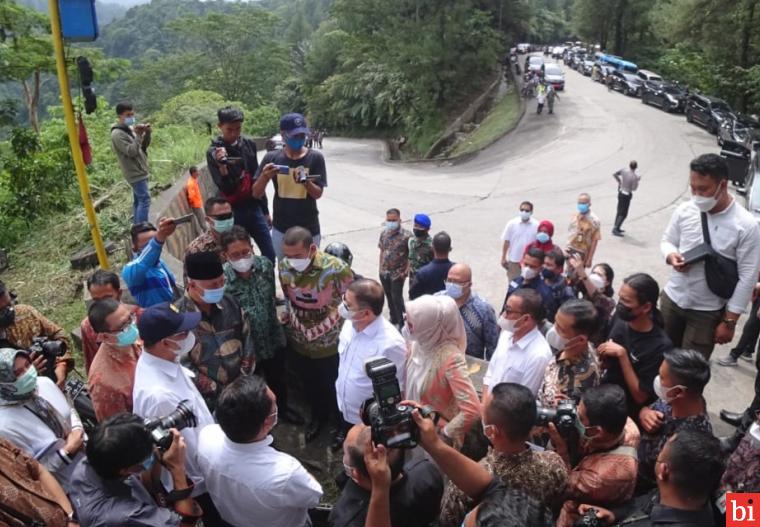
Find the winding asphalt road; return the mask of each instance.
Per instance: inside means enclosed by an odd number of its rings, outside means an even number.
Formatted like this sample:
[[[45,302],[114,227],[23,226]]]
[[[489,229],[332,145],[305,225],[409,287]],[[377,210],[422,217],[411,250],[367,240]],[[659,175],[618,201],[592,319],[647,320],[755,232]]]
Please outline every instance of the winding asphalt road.
[[[528,101],[526,114],[515,130],[467,162],[455,165],[436,163],[400,163],[384,161],[382,143],[372,140],[326,138],[324,153],[327,161],[329,185],[319,203],[324,246],[333,240],[347,243],[354,255],[354,269],[369,278],[377,275],[378,252],[377,243],[385,211],[392,206],[400,209],[407,228],[415,212],[427,212],[433,220],[432,232],[447,231],[453,239],[452,259],[472,265],[475,290],[497,307],[501,302],[508,283],[500,265],[501,233],[506,221],[517,215],[520,201],[529,200],[535,204],[534,218],[554,221],[556,242],[565,244],[567,227],[580,192],[590,192],[593,209],[603,222],[603,236],[594,261],[611,263],[616,275],[614,286],[618,288],[622,278],[639,270],[653,275],[662,286],[670,273],[659,252],[659,241],[675,205],[688,197],[688,162],[698,154],[718,151],[714,136],[686,121],[682,114],[668,114],[656,108],[643,105],[639,99],[607,91],[606,87],[566,68],[566,90],[561,93],[553,115],[535,113],[535,100]],[[741,410],[751,397],[755,367],[745,363],[735,369],[713,366],[713,379],[708,388],[708,402],[714,425],[721,433],[730,430],[716,418],[720,407]],[[610,233],[615,215],[617,186],[610,175],[633,159],[637,159],[643,180],[634,196],[624,238],[613,237]],[[720,346],[712,358],[723,356],[730,347]]]

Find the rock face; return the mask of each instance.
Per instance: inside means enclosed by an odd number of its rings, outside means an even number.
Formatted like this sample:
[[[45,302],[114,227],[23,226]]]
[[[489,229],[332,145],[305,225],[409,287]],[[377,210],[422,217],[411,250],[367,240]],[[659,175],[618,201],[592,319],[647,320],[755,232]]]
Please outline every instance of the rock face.
[[[94,247],[89,247],[73,255],[70,259],[71,268],[79,270],[84,270],[98,266],[98,259]],[[118,246],[114,241],[107,241],[105,244],[105,249],[108,254],[112,254],[117,250]]]

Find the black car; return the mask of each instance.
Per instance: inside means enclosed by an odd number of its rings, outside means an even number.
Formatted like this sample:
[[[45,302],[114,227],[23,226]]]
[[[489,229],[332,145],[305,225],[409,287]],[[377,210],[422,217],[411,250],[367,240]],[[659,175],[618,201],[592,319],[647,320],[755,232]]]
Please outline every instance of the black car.
[[[610,73],[611,77],[611,85],[612,89],[619,91],[630,96],[637,96],[641,93],[642,81],[634,74],[617,70],[615,70]]]
[[[687,95],[686,91],[674,84],[665,82],[653,81],[647,81],[642,85],[641,97],[642,103],[647,104],[654,105],[668,112],[684,112],[686,105]]]
[[[748,116],[741,114],[730,114],[721,124],[718,131],[717,138],[718,145],[727,148],[738,146],[747,150],[751,150],[753,142],[760,141],[760,122]]]
[[[694,122],[704,127],[713,134],[718,134],[721,124],[733,113],[730,107],[725,101],[709,96],[697,94],[691,94],[688,98],[685,113],[688,122]]]

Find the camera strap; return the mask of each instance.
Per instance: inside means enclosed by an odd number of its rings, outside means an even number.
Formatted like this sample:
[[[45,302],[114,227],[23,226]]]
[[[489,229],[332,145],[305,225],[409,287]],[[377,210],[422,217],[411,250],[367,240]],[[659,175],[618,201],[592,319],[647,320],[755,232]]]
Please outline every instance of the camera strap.
[[[64,439],[68,434],[65,427],[63,418],[59,412],[46,400],[38,396],[34,396],[31,401],[31,404],[24,404],[23,407],[33,414],[45,424],[54,434],[58,439]]]

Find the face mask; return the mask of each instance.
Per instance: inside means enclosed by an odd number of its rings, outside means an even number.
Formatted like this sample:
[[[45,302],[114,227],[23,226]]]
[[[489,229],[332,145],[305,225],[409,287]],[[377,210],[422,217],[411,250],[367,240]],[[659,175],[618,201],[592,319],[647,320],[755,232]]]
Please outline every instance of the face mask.
[[[590,205],[586,203],[578,203],[577,205],[577,209],[579,213],[583,214],[587,214],[588,213],[590,209]]]
[[[530,218],[532,214],[530,211],[525,211],[521,210],[520,213],[521,220],[524,222],[527,222]]]
[[[560,336],[556,331],[554,327],[549,329],[546,335],[546,339],[549,345],[553,348],[560,351],[564,349],[569,339]]]
[[[525,280],[531,280],[535,278],[538,274],[538,271],[537,271],[532,268],[525,266],[523,266],[521,270],[521,275],[524,279]]]
[[[461,298],[464,292],[464,287],[460,284],[446,281],[445,286],[446,294],[451,297],[455,299]]]
[[[503,317],[499,317],[497,321],[498,326],[503,330],[514,334],[516,328],[516,324],[517,320],[507,319]]]
[[[15,308],[12,306],[7,306],[0,314],[0,327],[8,327],[14,323],[15,319]]]
[[[544,244],[550,241],[551,237],[547,233],[543,232],[538,232],[536,236],[537,241]]]
[[[135,123],[135,117],[128,117],[124,119],[124,124],[128,126],[133,126]]]
[[[214,289],[203,289],[201,297],[204,303],[209,304],[215,304],[221,301],[224,295],[225,286]]]
[[[583,440],[586,436],[586,427],[580,419],[580,418],[576,416],[575,423],[575,427],[578,432],[579,436],[579,438]]]
[[[15,380],[14,385],[16,389],[16,394],[21,396],[30,394],[37,388],[37,371],[34,366],[30,366],[22,375]]]
[[[711,196],[700,196],[692,194],[691,198],[693,202],[697,207],[700,211],[706,213],[713,209],[717,204],[718,200],[717,196],[720,192],[720,185],[717,190],[715,195]]]
[[[226,232],[230,231],[234,225],[234,218],[227,219],[213,219],[213,230],[220,234]]]
[[[423,229],[413,229],[413,232],[414,236],[420,238],[426,236],[426,235],[428,231]]]
[[[680,385],[678,385],[665,389],[661,384],[660,376],[659,375],[654,378],[653,384],[653,388],[656,395],[665,402],[669,404],[677,398],[678,394],[669,397],[668,393],[675,389],[684,389],[687,387]]]
[[[338,312],[341,317],[346,320],[353,320],[355,316],[355,312],[349,310],[345,303],[341,303],[338,307]]]
[[[152,454],[141,463],[144,470],[145,471],[150,471],[152,468],[155,462],[155,456]]]
[[[129,346],[135,343],[139,337],[139,332],[135,323],[131,323],[128,327],[119,332],[116,337],[118,346]]]
[[[632,309],[626,306],[619,302],[618,301],[615,311],[618,317],[622,320],[626,322],[630,322],[636,318],[636,314],[632,310]]]
[[[753,448],[760,449],[760,426],[757,422],[753,422],[749,430],[750,439],[752,444]]]
[[[548,269],[544,268],[541,273],[543,278],[550,281],[554,281],[557,277],[557,275],[555,272]]]
[[[295,151],[299,151],[304,146],[305,142],[305,138],[286,138],[285,142],[290,149]]]
[[[306,270],[310,266],[311,262],[311,258],[286,258],[288,265],[298,272],[302,272]]]
[[[588,278],[593,285],[598,289],[604,289],[606,286],[606,280],[600,275],[595,273],[591,273]]]
[[[274,416],[273,422],[271,426],[270,430],[274,428],[278,423],[278,408],[277,410],[276,408],[274,413],[270,415],[270,417]]]
[[[189,353],[192,349],[196,343],[196,339],[194,333],[190,332],[182,341],[172,341],[178,348],[172,350],[177,357],[181,357]]]
[[[238,260],[229,260],[230,265],[235,271],[243,273],[249,271],[253,265],[254,259],[253,254],[249,257],[242,258]]]
[[[398,229],[399,225],[399,222],[395,221],[387,221],[386,220],[385,225],[386,230],[392,231]]]

